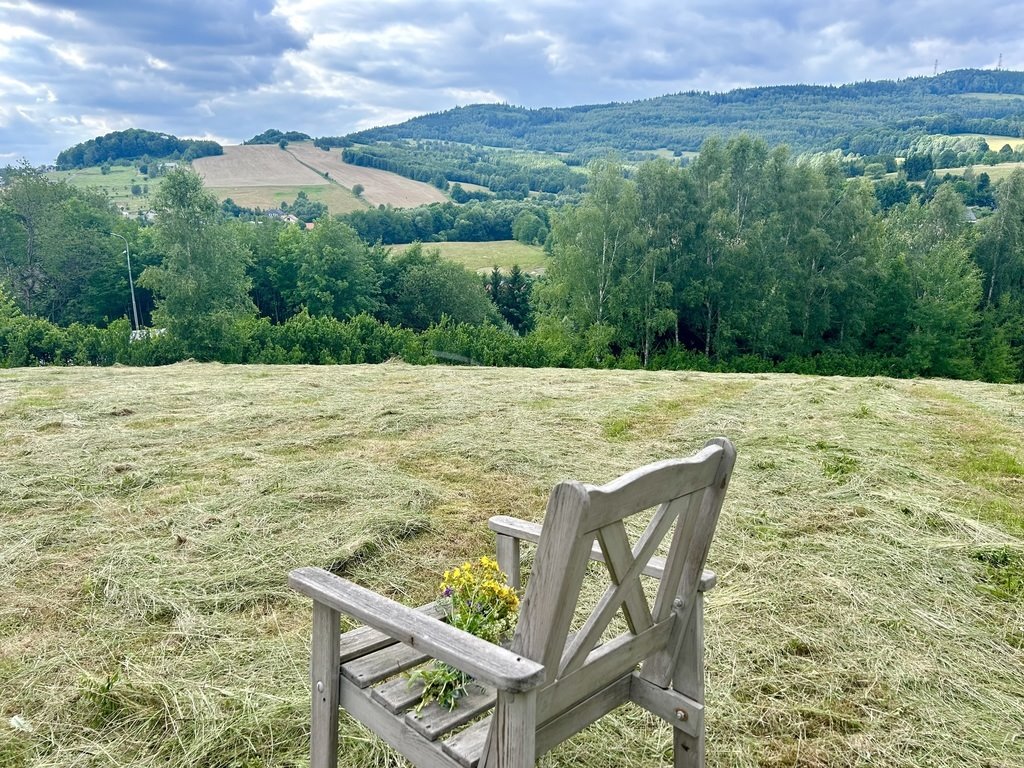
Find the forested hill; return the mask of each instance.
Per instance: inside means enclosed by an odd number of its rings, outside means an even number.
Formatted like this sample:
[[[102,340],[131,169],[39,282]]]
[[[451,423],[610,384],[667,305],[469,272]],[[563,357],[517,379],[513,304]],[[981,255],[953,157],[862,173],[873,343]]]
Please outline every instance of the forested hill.
[[[796,151],[844,150],[866,155],[899,152],[923,134],[971,132],[1015,136],[1024,136],[1024,72],[973,69],[949,71],[936,76],[832,86],[795,85],[738,89],[726,93],[688,92],[633,102],[558,108],[529,109],[497,104],[479,104],[418,117],[401,124],[354,133],[346,138],[359,143],[405,139],[439,139],[481,145],[547,151],[597,153],[612,150],[697,150],[710,135],[726,136],[742,132],[756,133],[771,144],[786,144]]]
[[[137,160],[147,157],[165,159],[180,159],[188,161],[202,157],[223,154],[223,148],[216,142],[208,140],[181,139],[172,135],[138,129],[130,129],[114,132],[88,140],[62,151],[58,156],[56,162],[57,167],[62,170],[79,169],[111,162]]]

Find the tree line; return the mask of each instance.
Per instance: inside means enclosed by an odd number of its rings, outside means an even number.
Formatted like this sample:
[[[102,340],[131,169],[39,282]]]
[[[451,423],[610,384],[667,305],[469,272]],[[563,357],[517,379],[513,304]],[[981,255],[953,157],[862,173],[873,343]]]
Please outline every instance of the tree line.
[[[56,159],[57,168],[61,170],[78,169],[122,161],[137,160],[146,156],[157,158],[190,161],[201,157],[223,154],[223,148],[217,142],[206,140],[180,139],[172,135],[136,129],[113,132],[78,144],[61,152]]]
[[[973,222],[953,184],[938,184],[931,197],[881,207],[870,179],[848,178],[834,158],[795,159],[783,148],[772,150],[762,140],[744,136],[706,142],[698,158],[685,167],[665,159],[642,164],[630,174],[614,159],[591,163],[586,194],[575,204],[550,209],[520,207],[512,222],[542,226],[551,264],[540,280],[494,272],[482,279],[419,244],[399,252],[342,217],[322,217],[314,229],[230,220],[191,171],[172,170],[156,196],[157,222],[148,228],[117,218],[103,198],[43,178],[27,169],[10,174],[0,196],[0,277],[6,309],[0,313],[0,361],[9,364],[109,361],[112,347],[130,359],[164,362],[185,357],[242,362],[337,362],[376,359],[382,350],[418,361],[433,360],[432,351],[489,364],[599,366],[941,376],[1007,381],[1024,380],[1024,171],[994,186],[995,212]],[[128,287],[122,242],[107,233],[116,231],[130,241],[141,309],[149,322],[168,333],[127,347],[101,341],[126,329]],[[435,212],[488,211],[512,202],[437,205]]]
[[[1021,136],[1024,122],[1019,96],[1024,94],[1024,73],[1001,70],[957,70],[930,77],[856,83],[839,86],[776,86],[740,89],[724,93],[693,91],[628,103],[533,109],[497,104],[473,105],[417,117],[403,123],[350,134],[347,140],[363,144],[409,140],[445,140],[483,146],[572,153],[592,157],[615,150],[697,150],[708,137],[749,133],[761,136],[773,145],[786,144],[798,152],[817,152],[838,149],[860,155],[902,154],[913,141],[929,134],[974,133]]]
[[[844,178],[835,163],[794,162],[784,148],[770,150],[763,141],[740,136],[727,142],[706,142],[697,161],[683,169],[662,161],[646,164],[629,180],[613,162],[596,164],[586,201],[555,216],[551,233],[552,264],[538,292],[539,326],[558,322],[568,333],[592,339],[596,360],[609,355],[636,355],[642,365],[653,365],[658,357],[698,354],[710,360],[754,359],[777,364],[827,355],[863,361],[853,366],[894,374],[1021,380],[1024,339],[1020,308],[1024,290],[1024,172],[1017,172],[996,190],[997,210],[985,220],[973,224],[952,184],[942,184],[928,204],[912,201],[880,211],[870,181]]]
[[[543,244],[547,235],[549,207],[527,201],[481,201],[471,200],[464,204],[448,202],[410,208],[382,207],[358,210],[339,216],[339,220],[349,225],[367,242],[389,245],[413,242],[453,241],[476,242],[516,239],[529,244]]]
[[[550,154],[511,152],[444,141],[397,141],[347,146],[342,150],[345,163],[385,170],[447,190],[449,183],[465,183],[484,186],[500,198],[523,199],[532,191],[553,194],[580,191],[586,182],[586,174],[570,166],[566,159]]]

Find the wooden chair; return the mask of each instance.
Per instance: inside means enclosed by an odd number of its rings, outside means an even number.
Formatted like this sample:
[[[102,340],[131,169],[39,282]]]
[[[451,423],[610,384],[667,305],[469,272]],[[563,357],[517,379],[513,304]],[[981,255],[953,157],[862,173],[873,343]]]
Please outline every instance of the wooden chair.
[[[734,462],[735,450],[728,440],[718,437],[692,457],[650,464],[599,488],[570,481],[557,484],[550,495],[543,526],[505,517],[492,518],[489,525],[497,534],[498,564],[518,583],[521,540],[536,542],[538,547],[510,649],[500,648],[444,623],[437,603],[413,610],[319,568],[298,568],[289,575],[289,585],[313,598],[311,768],[335,768],[337,759],[339,705],[420,768],[521,768],[624,702],[632,701],[667,721],[673,727],[675,767],[704,765],[703,593],[714,586],[715,576],[704,565]],[[401,672],[435,658],[466,672],[482,685],[449,712],[433,703],[414,714],[420,691]],[[587,564],[591,559],[604,561],[611,583],[575,632],[571,632]],[[624,519],[656,506],[637,544],[630,546]],[[620,607],[626,630],[612,639],[602,638]],[[367,625],[341,635],[338,630],[340,611]],[[640,580],[642,574],[660,579],[652,608]],[[654,556],[662,541],[669,541],[666,557]]]

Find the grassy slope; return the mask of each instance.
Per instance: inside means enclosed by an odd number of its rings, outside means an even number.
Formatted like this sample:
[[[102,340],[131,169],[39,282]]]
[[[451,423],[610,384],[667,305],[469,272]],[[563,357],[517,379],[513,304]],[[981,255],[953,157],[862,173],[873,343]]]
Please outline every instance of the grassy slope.
[[[1021,596],[1009,566],[985,566],[1019,556],[1024,540],[1024,387],[956,382],[663,373],[408,367],[402,364],[326,368],[184,365],[156,368],[0,370],[0,765],[291,765],[303,763],[309,604],[284,588],[285,573],[297,564],[337,564],[348,576],[410,603],[427,599],[446,565],[489,550],[485,519],[500,512],[539,519],[548,487],[566,476],[601,482],[646,461],[690,452],[712,435],[726,434],[737,442],[740,460],[710,559],[721,580],[708,602],[710,766],[1007,766],[1024,764],[1024,632]],[[668,727],[627,709],[559,749],[544,765],[650,766],[669,762]],[[380,746],[345,719],[344,767],[396,765]],[[32,732],[7,726],[18,716]]]
[[[489,272],[496,265],[506,272],[516,263],[526,272],[533,274],[543,272],[549,260],[541,247],[526,245],[514,240],[501,241],[424,243],[424,247],[428,249],[438,248],[443,258],[455,261],[472,270]],[[397,251],[403,251],[408,245],[392,246]]]
[[[94,189],[105,193],[118,205],[133,212],[148,211],[152,206],[151,199],[158,189],[162,181],[161,177],[150,179],[143,175],[133,166],[112,166],[108,174],[103,174],[97,166],[73,171],[57,171],[48,173],[47,177],[55,181],[65,181],[75,187]],[[146,190],[146,194],[135,196],[130,193],[134,183]]]
[[[246,207],[267,210],[280,207],[282,202],[292,205],[300,191],[304,191],[310,200],[327,204],[330,214],[338,215],[366,208],[365,204],[361,202],[347,190],[337,185],[318,185],[316,186],[277,186],[255,187],[251,186],[233,187],[206,187],[221,201],[231,198],[236,204]]]
[[[1018,151],[1024,144],[1024,139],[1018,137],[1014,137],[985,134],[965,134],[969,136],[979,135],[986,140],[986,142],[991,150],[998,152],[1004,146],[1009,144],[1013,150]]]
[[[388,204],[398,207],[416,205],[447,199],[445,195],[432,187],[388,172],[341,164],[339,152],[330,155],[323,168],[306,166],[303,161],[318,154],[309,152],[313,147],[299,144],[284,153],[275,145],[227,146],[225,155],[199,159],[193,166],[211,179],[206,187],[221,201],[231,197],[238,205],[266,209],[279,207],[282,202],[292,203],[300,190],[312,200],[325,203],[331,214],[342,214],[379,204]],[[66,181],[74,186],[96,189],[105,193],[118,205],[134,212],[151,210],[152,196],[159,188],[161,178],[149,179],[139,174],[135,166],[113,166],[108,174],[102,174],[98,166],[79,170],[51,172],[48,178]],[[339,169],[350,174],[353,180],[363,183],[367,190],[364,199],[357,198],[343,182],[347,179]],[[146,195],[134,196],[130,193],[133,183],[148,188]],[[341,180],[321,178],[317,172],[324,169],[335,172],[331,175]]]
[[[230,197],[237,203],[250,207],[272,208],[285,201],[290,203],[300,189],[305,190],[310,198],[327,204],[332,214],[341,214],[373,205],[386,204],[400,208],[446,200],[446,196],[434,187],[389,172],[352,166],[341,162],[341,152],[328,153],[315,148],[309,143],[295,143],[282,150],[276,145],[243,145],[225,147],[225,155],[203,158],[195,161],[194,166],[204,177],[208,186],[221,200]],[[353,195],[350,187],[359,182],[365,187],[364,200]]]
[[[1009,177],[1015,171],[1024,167],[1024,163],[1018,162],[1011,162],[992,165],[975,165],[971,167],[976,175],[983,173],[987,173],[992,182],[997,182]],[[935,169],[937,174],[942,175],[949,173],[955,176],[961,176],[966,172],[966,167],[953,167],[955,168]]]
[[[449,199],[447,195],[432,185],[406,178],[392,172],[348,164],[342,160],[342,151],[331,152],[317,148],[310,142],[290,144],[287,150],[297,162],[322,174],[326,173],[331,182],[350,191],[357,184],[363,185],[362,204],[374,206],[385,204],[395,207],[413,207],[438,202],[444,202]]]

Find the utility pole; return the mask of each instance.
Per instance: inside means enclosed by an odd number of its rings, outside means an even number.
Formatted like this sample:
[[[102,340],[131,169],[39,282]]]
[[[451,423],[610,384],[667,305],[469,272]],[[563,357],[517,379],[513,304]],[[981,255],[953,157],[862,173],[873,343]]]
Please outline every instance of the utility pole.
[[[129,248],[127,239],[123,236],[117,233],[110,232],[109,234],[123,240],[125,244],[125,252],[127,263],[130,290],[131,294],[132,307],[134,324],[133,331],[140,331],[140,326],[135,294],[134,291],[134,286],[131,268]]]
[[[935,59],[935,61],[933,69],[933,76],[937,76],[937,71],[938,59]]]
[[[996,70],[999,71],[1001,70],[1002,59],[1002,55],[1000,52]]]

